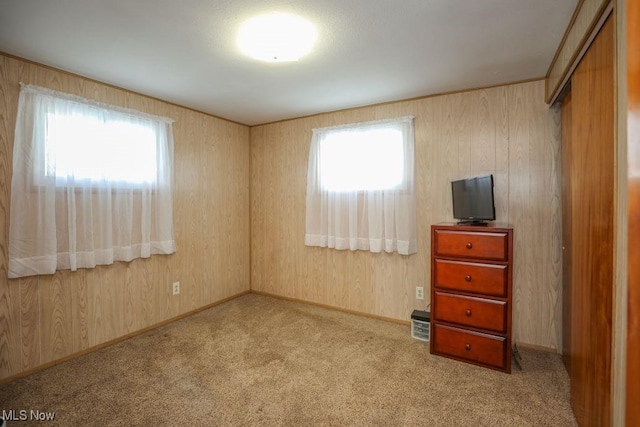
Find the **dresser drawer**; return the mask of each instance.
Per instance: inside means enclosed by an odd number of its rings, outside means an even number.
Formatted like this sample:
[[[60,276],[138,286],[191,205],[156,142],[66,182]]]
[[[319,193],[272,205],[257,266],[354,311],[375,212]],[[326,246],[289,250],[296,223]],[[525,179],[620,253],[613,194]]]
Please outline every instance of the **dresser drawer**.
[[[448,356],[498,368],[504,369],[506,365],[505,355],[506,353],[506,339],[502,337],[483,334],[437,324],[433,328],[433,350],[438,354]]]
[[[488,299],[463,296],[436,291],[434,305],[434,317],[436,321],[448,322],[466,326],[498,332],[505,332],[507,328],[507,303],[503,301],[499,301]]]
[[[434,275],[436,287],[467,292],[479,293],[494,296],[506,296],[507,292],[508,274],[508,269],[506,265],[484,264],[460,262],[435,259],[434,264],[435,271]]]
[[[435,246],[434,251],[437,256],[447,256],[506,261],[508,257],[508,242],[507,233],[499,232],[492,233],[488,232],[474,232],[441,230],[435,230]]]

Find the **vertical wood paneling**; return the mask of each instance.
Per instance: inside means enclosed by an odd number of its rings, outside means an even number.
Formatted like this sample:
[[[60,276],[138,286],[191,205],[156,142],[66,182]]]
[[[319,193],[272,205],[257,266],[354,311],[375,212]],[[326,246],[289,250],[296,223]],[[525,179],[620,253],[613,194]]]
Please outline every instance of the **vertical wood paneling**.
[[[536,251],[532,247],[535,236],[522,230],[533,230],[533,216],[531,210],[531,204],[536,202],[531,197],[530,185],[531,167],[529,156],[529,124],[533,119],[533,111],[527,96],[526,88],[522,86],[516,86],[510,91],[508,104],[512,107],[508,110],[509,124],[509,202],[510,206],[508,218],[506,222],[514,224],[513,313],[512,339],[516,342],[523,340],[523,331],[530,330],[533,334],[537,331],[534,323],[536,319],[530,315],[534,301],[529,302],[538,293],[536,287],[536,279],[528,276],[534,272],[536,265],[532,255]],[[519,279],[526,277],[531,281],[528,286],[521,286]],[[535,342],[535,336],[531,336],[526,342]]]
[[[3,105],[0,110],[0,254],[4,262],[0,260],[0,377],[6,376],[13,372],[19,372],[24,369],[21,355],[25,353],[29,359],[39,358],[39,348],[31,350],[25,350],[22,345],[22,336],[31,337],[37,335],[37,331],[22,330],[21,313],[33,311],[29,308],[20,306],[20,286],[9,287],[7,283],[8,233],[9,229],[6,219],[9,214],[9,201],[12,165],[12,158],[14,127],[17,111],[12,105],[17,102],[18,88],[0,84],[0,101]],[[16,78],[19,71],[3,61],[0,64],[0,82],[5,82]],[[29,319],[28,324],[33,325],[38,319]],[[36,301],[38,297],[27,293],[32,300]]]
[[[41,347],[40,328],[37,326],[40,318],[40,306],[38,290],[38,281],[37,277],[32,277],[23,280],[20,286],[21,319],[21,334],[22,352],[21,356],[22,362],[22,369],[26,369],[25,367],[40,365],[41,353]]]
[[[548,110],[541,104],[529,101],[535,96],[532,86],[523,86],[518,90],[514,90],[509,104],[517,107],[509,110],[510,159],[509,164],[509,223],[520,224],[515,233],[514,270],[514,307],[513,322],[515,341],[535,342],[544,347],[559,348],[557,329],[560,323],[559,266],[560,239],[552,236],[560,233],[559,200],[559,169],[557,165],[560,142],[559,134],[560,124],[557,110]],[[520,281],[525,281],[526,286],[520,286]],[[532,231],[522,233],[523,229]]]
[[[571,152],[572,142],[571,138],[572,130],[572,101],[571,92],[562,100],[562,149],[561,153],[562,159],[562,225],[563,272],[562,287],[563,302],[562,306],[563,342],[562,348],[563,360],[568,371],[571,372],[571,368],[570,364],[571,360],[571,308],[572,304],[571,297],[572,288],[571,286],[572,280],[571,276],[572,266],[571,220],[572,214],[571,189]]]
[[[124,273],[123,283],[124,301],[124,318],[125,328],[129,333],[138,329],[136,325],[138,316],[142,311],[142,299],[135,295],[136,288],[132,282],[132,277],[133,273],[130,269],[126,269]]]
[[[519,341],[549,348],[559,348],[560,283],[559,270],[560,236],[551,236],[560,232],[559,203],[559,110],[548,108],[544,102],[544,81],[527,83],[368,107],[253,127],[251,133],[251,239],[252,289],[264,292],[407,321],[413,309],[426,307],[430,300],[415,300],[415,286],[429,288],[430,266],[428,261],[430,253],[429,228],[431,224],[452,220],[450,181],[474,175],[493,173],[496,178],[496,207],[498,221],[513,223],[516,239],[514,289],[517,295],[514,313],[514,327]],[[408,257],[395,254],[339,251],[324,248],[304,247],[307,161],[313,128],[393,117],[415,115],[415,151],[418,230],[418,253]]]
[[[88,287],[87,306],[87,313],[89,332],[89,346],[91,347],[103,342],[107,341],[105,327],[106,329],[103,313],[106,309],[107,303],[105,296],[103,294],[103,285],[101,279],[101,271],[102,267],[97,267],[94,269],[88,270],[86,274],[87,282],[94,284]]]
[[[496,167],[494,177],[494,190],[496,194],[508,194],[510,182],[509,163],[509,147],[510,143],[509,124],[509,112],[512,109],[507,97],[510,92],[509,87],[502,87],[490,92],[489,107],[493,115],[492,120],[495,125],[495,139],[496,143],[495,150],[495,159]],[[510,218],[509,213],[510,198],[500,198],[496,199],[496,218]]]
[[[77,281],[74,283],[75,289],[72,290],[72,311],[71,315],[73,319],[73,328],[72,337],[73,337],[72,354],[89,348],[89,336],[88,313],[88,303],[86,275],[86,270],[82,269],[77,272]]]
[[[543,263],[549,267],[545,272],[543,281],[560,284],[555,288],[546,288],[545,305],[549,307],[555,307],[555,310],[550,309],[551,318],[549,322],[549,329],[556,335],[550,338],[550,342],[555,342],[557,350],[561,354],[563,325],[562,308],[562,277],[563,265],[562,242],[562,170],[561,147],[562,142],[561,125],[561,105],[554,105],[552,118],[554,122],[553,126],[547,127],[545,137],[546,147],[542,171],[545,183],[540,189],[540,193],[544,198],[546,204],[545,216],[541,223],[542,228],[547,230],[543,235],[544,239],[543,246],[550,248]]]
[[[54,360],[63,357],[65,346],[71,343],[71,337],[72,327],[70,323],[70,290],[63,286],[61,272],[58,272],[51,277],[50,286],[41,286],[39,290],[40,302],[40,318],[41,352],[43,360]]]
[[[560,344],[558,329],[561,324],[561,298],[559,284],[561,280],[560,235],[559,165],[560,131],[559,110],[549,110],[539,103],[529,101],[536,98],[533,86],[522,85],[512,90],[508,101],[509,131],[509,223],[518,224],[514,234],[514,295],[513,330],[514,340],[558,349]],[[527,284],[521,287],[523,281]]]
[[[19,286],[10,287],[6,286],[0,286],[0,376],[6,373],[7,377],[10,372],[19,372],[24,369],[22,361],[22,354],[24,350],[22,348],[21,335],[31,335],[31,332],[22,330],[20,314],[21,308],[19,303],[20,299],[20,291]],[[4,269],[0,269],[0,274],[4,273],[6,278],[6,265]]]
[[[0,55],[0,357],[0,379],[12,376],[190,311],[249,289],[249,178],[249,128],[54,70]],[[20,82],[38,85],[174,119],[174,229],[177,252],[169,256],[157,256],[77,272],[61,271],[54,275],[8,281],[7,274],[10,188],[13,138]],[[173,281],[181,281],[181,294],[174,297],[170,289]]]

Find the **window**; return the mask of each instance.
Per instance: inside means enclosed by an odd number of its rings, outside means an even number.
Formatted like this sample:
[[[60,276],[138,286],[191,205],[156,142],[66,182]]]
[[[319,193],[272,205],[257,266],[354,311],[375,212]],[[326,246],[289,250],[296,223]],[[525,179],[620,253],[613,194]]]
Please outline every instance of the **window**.
[[[318,129],[314,129],[309,158],[307,189],[307,202],[305,244],[309,246],[317,246],[341,249],[395,252],[406,255],[417,252],[414,182],[414,137],[412,116],[403,118]]]
[[[14,144],[9,241],[9,278],[41,274],[53,274],[56,270],[86,268],[158,254],[172,254],[175,250],[173,231],[172,196],[173,141],[172,120],[101,103],[30,85],[23,85],[20,94]]]
[[[44,122],[45,129],[44,150],[44,178],[55,178],[57,186],[68,186],[68,178],[72,177],[77,182],[98,186],[105,182],[139,185],[154,184],[157,180],[156,135],[150,119],[133,121],[115,117],[108,121],[100,117],[78,114],[48,113]]]
[[[328,133],[320,141],[319,152],[321,169],[320,174],[322,188],[328,191],[360,191],[387,190],[398,188],[403,183],[404,159],[403,135],[401,130],[387,127],[366,127],[353,129],[339,129]]]

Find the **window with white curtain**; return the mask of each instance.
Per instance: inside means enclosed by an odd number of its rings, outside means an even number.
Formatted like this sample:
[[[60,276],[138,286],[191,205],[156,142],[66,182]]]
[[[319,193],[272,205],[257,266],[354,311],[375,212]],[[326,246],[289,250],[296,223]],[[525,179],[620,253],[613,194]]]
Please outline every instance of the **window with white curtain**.
[[[401,118],[338,126],[313,130],[308,167],[305,245],[341,249],[395,252],[406,255],[417,252],[416,209],[414,186],[414,141],[413,116]]]
[[[56,270],[86,268],[158,254],[174,254],[172,186],[173,148],[172,120],[110,105],[31,85],[21,85],[14,143],[9,240],[9,278],[43,274],[53,274]]]
[[[65,112],[51,112],[45,116],[44,163],[43,178],[55,178],[56,186],[66,186],[70,184],[69,179],[73,177],[74,185],[81,183],[98,187],[104,183],[113,183],[138,185],[143,186],[157,181],[156,131],[149,121],[133,121],[128,117],[114,117],[104,121],[103,117]]]

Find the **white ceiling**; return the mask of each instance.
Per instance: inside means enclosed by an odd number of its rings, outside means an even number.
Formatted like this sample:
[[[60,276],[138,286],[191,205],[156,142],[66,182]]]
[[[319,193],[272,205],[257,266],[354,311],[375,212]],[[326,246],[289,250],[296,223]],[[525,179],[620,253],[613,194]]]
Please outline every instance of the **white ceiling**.
[[[577,0],[153,0],[0,0],[0,51],[15,55],[245,124],[252,125],[329,111],[450,91],[489,86],[544,76],[573,13]],[[272,11],[295,13],[313,22],[318,28],[318,40],[311,54],[294,63],[262,63],[243,56],[236,46],[235,37],[243,20],[257,14]]]

